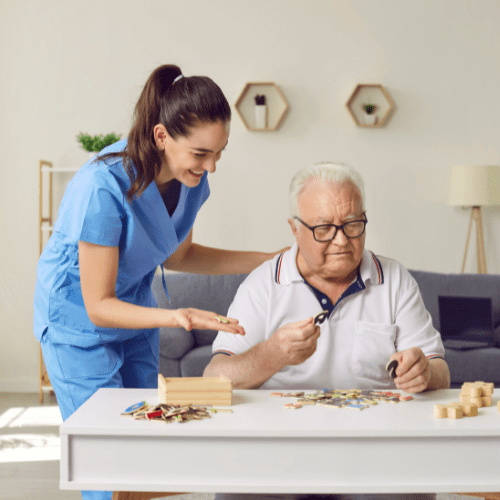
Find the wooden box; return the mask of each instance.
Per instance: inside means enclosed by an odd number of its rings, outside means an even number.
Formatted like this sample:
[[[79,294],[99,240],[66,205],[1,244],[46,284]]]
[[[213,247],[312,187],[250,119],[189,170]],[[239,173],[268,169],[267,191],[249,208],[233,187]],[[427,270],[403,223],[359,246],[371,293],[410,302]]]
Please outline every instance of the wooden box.
[[[158,376],[158,392],[159,402],[163,404],[190,405],[188,404],[199,405],[230,406],[232,403],[232,381],[222,375],[218,377],[178,377],[166,378],[160,373]]]

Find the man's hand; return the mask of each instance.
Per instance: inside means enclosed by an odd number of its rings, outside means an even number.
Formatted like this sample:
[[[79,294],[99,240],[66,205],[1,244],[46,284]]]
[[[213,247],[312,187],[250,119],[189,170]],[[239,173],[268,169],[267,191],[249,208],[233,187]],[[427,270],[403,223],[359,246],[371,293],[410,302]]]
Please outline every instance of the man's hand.
[[[407,350],[395,353],[390,358],[398,361],[398,366],[395,372],[397,377],[394,380],[397,388],[409,393],[418,393],[427,389],[431,377],[431,373],[429,361],[420,348],[413,347]]]
[[[309,358],[316,351],[317,345],[317,340],[320,335],[320,328],[313,323],[313,317],[297,322],[287,324],[276,330],[272,336],[266,341],[269,345],[270,351],[282,367],[301,364]]]

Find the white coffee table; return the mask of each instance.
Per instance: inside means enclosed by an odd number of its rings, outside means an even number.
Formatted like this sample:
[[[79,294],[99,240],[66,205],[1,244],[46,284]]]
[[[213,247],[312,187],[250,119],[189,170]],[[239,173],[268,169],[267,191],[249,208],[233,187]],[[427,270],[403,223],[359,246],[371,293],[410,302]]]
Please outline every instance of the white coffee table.
[[[153,421],[140,421],[119,415],[129,406],[142,400],[152,404],[157,401],[157,390],[119,389],[101,389],[60,427],[62,455],[60,489],[83,490],[87,489],[146,492],[329,493],[481,492],[500,491],[500,414],[497,409],[498,397],[494,394],[494,406],[480,409],[478,417],[467,417],[458,420],[433,418],[433,404],[459,401],[459,390],[443,390],[416,395],[412,402],[382,403],[365,410],[333,409],[322,406],[306,406],[297,410],[284,409],[284,404],[293,400],[268,397],[269,391],[234,391],[233,414],[214,414],[211,419],[171,424]]]

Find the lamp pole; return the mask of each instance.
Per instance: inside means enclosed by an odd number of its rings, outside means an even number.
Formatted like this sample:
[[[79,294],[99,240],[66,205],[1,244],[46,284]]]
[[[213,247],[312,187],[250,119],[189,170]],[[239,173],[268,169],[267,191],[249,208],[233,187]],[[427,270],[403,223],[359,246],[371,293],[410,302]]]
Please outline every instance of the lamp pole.
[[[487,274],[486,265],[485,251],[483,231],[482,227],[481,208],[480,206],[473,206],[472,208],[466,243],[465,252],[462,268],[462,273],[464,273],[468,248],[473,221],[475,221],[476,226],[477,246],[477,254],[478,270],[478,274]]]

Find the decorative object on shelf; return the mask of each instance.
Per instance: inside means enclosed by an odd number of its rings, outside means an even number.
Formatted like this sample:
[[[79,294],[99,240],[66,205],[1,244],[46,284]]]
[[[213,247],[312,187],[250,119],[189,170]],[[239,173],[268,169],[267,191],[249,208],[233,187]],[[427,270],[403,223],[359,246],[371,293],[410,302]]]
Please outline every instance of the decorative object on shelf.
[[[346,104],[348,110],[357,126],[364,127],[381,127],[385,125],[394,108],[394,103],[386,89],[380,84],[358,84],[354,90]]]
[[[365,114],[364,116],[365,124],[372,125],[376,124],[377,122],[377,117],[375,113],[376,107],[374,104],[364,104],[363,107]]]
[[[500,205],[500,166],[455,165],[451,168],[448,204],[451,205],[466,207],[472,207],[471,216],[468,231],[462,269],[462,273],[464,273],[473,220],[476,224],[478,274],[487,274],[483,231],[482,229],[481,206]]]
[[[104,136],[100,135],[92,136],[88,134],[80,133],[77,137],[78,141],[87,152],[89,152],[89,156],[92,158],[104,148],[120,140],[121,135],[117,135],[113,133],[108,134]]]
[[[247,129],[253,131],[274,131],[278,129],[289,107],[288,103],[284,95],[276,84],[272,82],[248,82],[245,86],[235,104],[236,109]]]
[[[256,128],[260,128],[263,129],[267,128],[267,115],[266,96],[257,94],[254,98],[255,102],[255,120]]]

